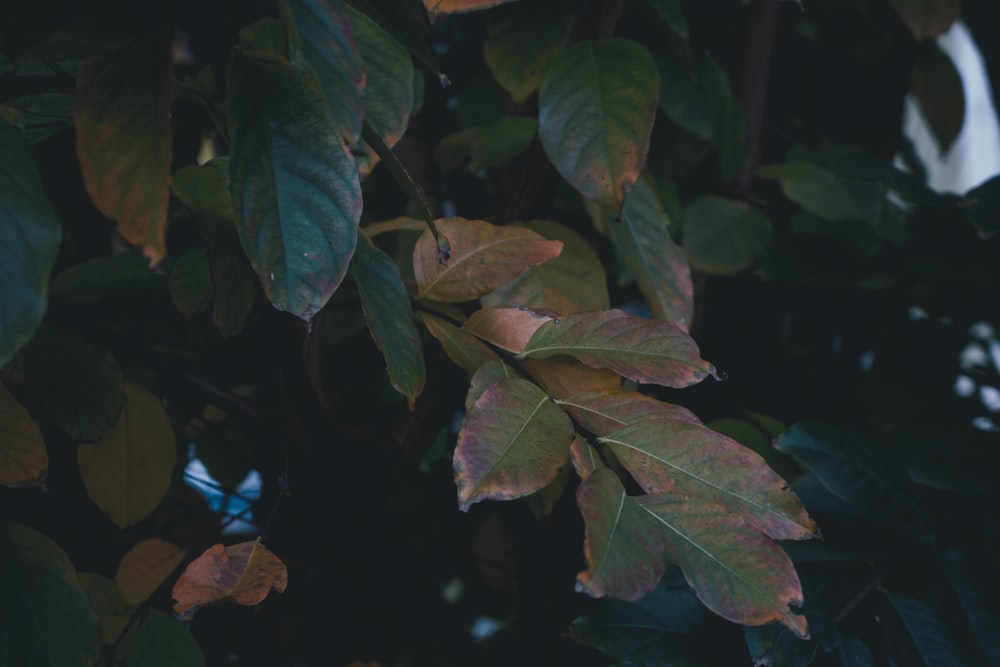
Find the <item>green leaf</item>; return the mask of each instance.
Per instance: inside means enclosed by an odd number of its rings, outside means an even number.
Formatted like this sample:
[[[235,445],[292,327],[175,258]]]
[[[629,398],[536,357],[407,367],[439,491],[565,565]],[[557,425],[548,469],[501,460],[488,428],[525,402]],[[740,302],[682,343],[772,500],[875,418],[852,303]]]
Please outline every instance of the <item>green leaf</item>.
[[[364,116],[365,76],[358,47],[355,42],[351,17],[341,0],[283,0],[280,6],[289,28],[292,63],[304,70],[312,69],[317,75],[335,125],[342,138],[352,146],[358,143]]]
[[[263,283],[265,293],[274,306],[308,321],[320,310],[341,283],[355,249],[358,223],[361,211],[361,193],[355,161],[348,147],[340,140],[315,77],[267,54],[245,53],[236,48],[229,63],[228,92],[231,135],[230,187],[239,236],[253,267]]]
[[[167,283],[168,290],[173,304],[185,318],[189,319],[207,308],[213,297],[214,290],[207,252],[205,248],[194,248],[183,255],[171,268]]]
[[[418,240],[413,250],[413,263],[418,291],[417,298],[451,302],[467,301],[480,297],[535,266],[559,255],[563,246],[562,242],[546,240],[538,234],[527,229],[515,227],[500,227],[481,220],[466,220],[459,218],[444,218],[436,221],[438,232],[450,245],[450,258],[441,259],[438,246],[430,230],[425,231]]]
[[[204,165],[183,168],[174,174],[172,188],[176,197],[190,209],[201,225],[209,250],[209,262],[214,296],[213,307],[213,322],[223,338],[229,338],[242,330],[253,306],[257,281],[237,234],[229,191],[229,157],[214,158]]]
[[[668,320],[686,331],[689,327],[694,311],[692,278],[686,254],[674,241],[670,232],[670,220],[648,177],[640,177],[626,201],[619,220],[600,211],[593,211],[600,219],[637,284],[655,319]]]
[[[367,93],[364,102],[366,120],[390,149],[402,137],[408,126],[411,113],[414,109],[414,80],[416,75],[410,56],[404,46],[365,14],[349,8],[355,36],[365,72]]]
[[[50,291],[50,297],[53,302],[74,303],[89,303],[113,296],[158,289],[164,287],[166,280],[165,275],[150,270],[148,263],[139,253],[126,250],[105,256],[96,257],[70,267],[54,276]]]
[[[575,497],[585,524],[584,552],[588,568],[577,575],[577,589],[597,597],[606,595],[625,600],[638,600],[655,588],[666,570],[664,555],[664,534],[653,517],[628,495],[615,473],[604,467],[600,467],[582,481]]]
[[[445,320],[421,311],[418,315],[430,334],[441,344],[447,356],[471,377],[482,365],[491,361],[499,360],[499,356],[484,343],[472,335]]]
[[[962,131],[966,108],[962,78],[951,58],[934,42],[918,49],[913,66],[911,82],[911,89],[918,103],[923,116],[936,139],[942,155],[946,154]]]
[[[414,323],[410,300],[398,269],[390,257],[374,246],[365,235],[361,233],[351,267],[354,278],[357,284],[369,329],[378,347],[384,355],[390,380],[394,388],[406,397],[412,411],[415,400],[423,390],[425,378],[425,367],[421,340]]]
[[[188,667],[202,667],[207,664],[199,646],[191,632],[180,622],[173,617],[155,609],[150,609],[142,619],[131,627],[116,651],[116,659],[122,667],[175,667],[181,665]]]
[[[948,579],[957,596],[963,611],[990,665],[1000,664],[1000,614],[996,609],[994,593],[995,587],[984,587],[982,582],[991,576],[994,565],[987,554],[972,554],[953,547],[947,547],[942,554],[942,563]]]
[[[435,160],[444,172],[459,168],[468,160],[468,169],[474,173],[481,170],[502,165],[527,150],[535,136],[538,123],[534,118],[505,116],[487,124],[460,130],[443,138],[434,153]]]
[[[808,637],[806,617],[793,613],[789,606],[801,607],[803,603],[801,586],[791,561],[777,544],[722,507],[704,500],[671,494],[656,494],[636,498],[638,504],[659,522],[666,535],[664,539],[666,558],[680,566],[699,598],[710,610],[731,621],[747,625],[760,625],[773,621],[781,622],[800,637]]]
[[[523,497],[542,489],[555,479],[560,468],[569,462],[569,448],[573,438],[573,429],[569,418],[555,406],[544,392],[531,382],[515,377],[502,381],[484,392],[466,414],[459,433],[453,460],[460,508],[466,512],[472,504],[485,499],[506,500]]]
[[[123,401],[123,376],[114,358],[107,351],[94,349],[83,339],[68,331],[45,327],[25,350],[25,374],[33,396],[42,410],[71,438],[81,440],[94,440],[109,431],[120,417]]]
[[[101,575],[81,572],[78,576],[78,580],[88,596],[92,609],[98,616],[101,640],[105,646],[110,646],[115,643],[128,626],[131,613],[128,605],[122,595],[121,591],[113,580]]]
[[[147,538],[132,546],[119,562],[115,575],[115,581],[126,603],[133,606],[137,606],[147,601],[185,559],[187,552],[184,548],[160,538]]]
[[[594,368],[607,368],[636,382],[651,383],[672,387],[685,387],[697,383],[715,372],[713,366],[701,358],[696,344],[682,329],[668,322],[652,320],[631,315],[621,310],[614,309],[607,311],[573,314],[545,323],[533,336],[519,358],[547,358],[558,355],[570,356]]]
[[[637,422],[598,439],[610,446],[617,458],[646,492],[678,494],[720,505],[739,516],[749,525],[775,539],[808,539],[816,536],[816,524],[810,519],[801,502],[781,478],[757,454],[734,441],[699,424],[660,420]]]
[[[807,211],[823,219],[834,221],[844,218],[858,217],[858,212],[851,194],[840,181],[834,173],[827,169],[808,162],[794,161],[781,164],[758,168],[756,172],[759,177],[777,179],[784,195]]]
[[[520,276],[498,287],[492,292],[480,298],[484,307],[499,306],[513,306],[550,310],[562,315],[591,310],[601,310],[609,308],[609,300],[606,277],[603,264],[589,243],[574,231],[558,223],[547,220],[531,220],[523,225],[548,240],[563,242],[563,250],[558,256],[530,269]]]
[[[682,406],[664,402],[637,392],[624,389],[602,389],[581,392],[562,400],[556,400],[557,404],[569,413],[578,424],[595,435],[605,436],[625,426],[640,422],[660,419],[697,424],[701,423],[697,416]]]
[[[656,109],[659,79],[652,57],[643,46],[626,38],[579,42],[563,52],[547,69],[541,85],[539,101],[539,134],[542,145],[557,170],[584,196],[616,211],[620,210],[627,194],[638,179],[645,163]]]
[[[715,142],[717,126],[716,115],[713,108],[713,101],[709,99],[703,86],[694,77],[688,66],[678,58],[663,52],[658,52],[655,60],[661,80],[658,104],[667,117],[683,129],[706,142]],[[710,61],[706,58],[699,58],[696,63],[696,67],[705,68]]]
[[[898,613],[920,656],[927,667],[944,667],[974,664],[959,644],[953,632],[938,614],[929,606],[913,598],[903,595],[883,593]]]
[[[770,220],[757,208],[736,200],[709,195],[698,198],[689,204],[684,210],[683,245],[692,266],[696,270],[715,274],[728,275],[738,273],[752,267],[767,246],[771,236],[772,228]]]
[[[421,0],[351,0],[352,5],[358,8],[391,35],[432,72],[440,78],[443,86],[448,85],[447,77],[441,73],[436,57],[430,47],[431,28],[427,13]]]
[[[567,4],[522,3],[510,6],[510,11],[491,13],[487,29],[487,38],[483,48],[483,55],[488,67],[499,84],[509,93],[515,102],[523,102],[539,88],[545,68],[566,48],[573,23],[573,13]]]
[[[947,31],[951,26],[962,14],[962,0],[890,0],[891,4],[918,42],[931,39]]]
[[[472,410],[477,400],[490,388],[511,377],[522,377],[511,368],[511,367],[499,360],[485,362],[474,374],[470,380],[470,385],[465,400],[465,407],[466,411]]]
[[[928,538],[933,536],[933,530],[925,513],[916,503],[914,489],[900,466],[877,456],[873,446],[858,435],[844,428],[817,422],[805,421],[796,424],[776,441],[775,446],[778,450],[795,457],[813,472],[830,492],[862,513],[909,532],[917,537]]]
[[[18,524],[8,524],[0,536],[0,619],[0,664],[22,667],[94,667],[99,653],[98,620],[90,605],[87,594],[81,586],[74,567],[66,555],[53,541],[33,528]]]
[[[39,428],[25,408],[11,394],[4,384],[0,383],[0,485],[16,487],[43,485],[48,466],[48,456],[46,446]]]
[[[61,236],[61,225],[46,197],[31,151],[12,128],[0,121],[0,151],[4,156],[0,168],[0,265],[3,269],[0,273],[0,367],[4,366],[31,337],[39,325],[45,312],[49,273],[59,248]]]
[[[112,429],[95,443],[82,445],[77,449],[81,477],[91,499],[120,528],[134,526],[149,515],[157,507],[169,488],[177,458],[177,451],[170,420],[159,399],[141,386],[126,380],[124,405],[119,419]]]
[[[656,12],[660,15],[671,29],[682,39],[687,40],[689,35],[688,24],[679,0],[651,0],[651,5]]]
[[[238,41],[240,47],[247,50],[263,51],[284,59],[288,57],[289,47],[288,31],[283,19],[269,16],[265,16],[239,30]]]
[[[139,39],[121,49],[91,57],[80,65],[74,109],[76,148],[88,194],[102,214],[116,221],[118,232],[131,243],[141,247],[153,266],[165,257],[172,142],[170,112],[174,86],[170,33],[165,33]]]

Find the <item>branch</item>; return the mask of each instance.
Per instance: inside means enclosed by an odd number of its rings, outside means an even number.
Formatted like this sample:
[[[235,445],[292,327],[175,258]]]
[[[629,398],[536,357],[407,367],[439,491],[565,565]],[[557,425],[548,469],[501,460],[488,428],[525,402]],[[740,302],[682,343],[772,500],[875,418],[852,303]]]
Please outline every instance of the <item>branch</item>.
[[[771,54],[777,20],[779,0],[758,0],[752,10],[748,32],[741,88],[741,102],[747,127],[749,144],[746,158],[738,178],[737,188],[740,195],[746,195],[749,191],[755,169],[760,161],[760,138],[767,88],[771,65]]]

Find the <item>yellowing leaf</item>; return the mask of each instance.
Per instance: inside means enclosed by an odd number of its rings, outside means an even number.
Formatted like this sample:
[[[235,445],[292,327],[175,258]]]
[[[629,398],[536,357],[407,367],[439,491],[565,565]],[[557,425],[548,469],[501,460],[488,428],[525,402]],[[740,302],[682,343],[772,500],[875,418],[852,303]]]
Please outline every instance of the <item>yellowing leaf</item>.
[[[256,605],[263,601],[272,589],[282,594],[287,586],[287,569],[283,562],[256,539],[226,547],[221,544],[214,545],[190,563],[175,584],[173,590],[174,610],[186,618],[191,618],[200,607],[228,600],[244,606]]]
[[[81,445],[78,450],[80,473],[89,496],[120,528],[134,525],[146,517],[156,508],[169,488],[177,456],[171,422],[159,399],[140,385],[126,380],[124,405],[121,416],[113,428],[96,442]]]
[[[545,487],[555,479],[561,467],[569,462],[569,450],[573,437],[573,427],[568,417],[554,405],[545,393],[531,382],[513,376],[496,384],[484,392],[466,414],[459,433],[453,460],[460,508],[465,511],[474,503],[486,499],[508,500],[529,495]]]
[[[718,504],[740,516],[750,525],[775,539],[807,539],[816,536],[816,527],[798,498],[758,454],[734,441],[701,425],[667,420],[638,421],[598,440],[610,446],[617,458],[647,493],[674,493]]]
[[[548,67],[541,85],[539,97],[539,136],[546,153],[556,168],[576,190],[586,197],[616,211],[620,210],[627,194],[635,183],[645,164],[658,96],[659,76],[651,54],[639,43],[626,39],[603,39],[579,42],[566,50]]]
[[[589,243],[574,231],[558,223],[548,220],[531,220],[523,225],[547,239],[563,242],[563,249],[559,256],[536,266],[481,298],[482,306],[513,306],[548,310],[564,315],[591,310],[603,310],[609,307],[607,280],[603,264]]]
[[[589,390],[615,389],[621,386],[622,378],[618,374],[606,369],[592,368],[570,357],[555,357],[548,359],[526,359],[521,363],[524,370],[550,394],[557,400]]]
[[[570,356],[594,368],[606,368],[635,381],[674,387],[684,387],[697,383],[715,372],[713,366],[701,358],[697,345],[688,334],[674,324],[633,316],[621,310],[614,309],[602,312],[574,314],[545,323],[534,334],[519,358],[536,358],[543,359],[559,355]]]
[[[176,544],[157,538],[150,538],[142,541],[133,546],[122,559],[116,571],[115,580],[126,602],[130,605],[139,605],[147,600],[183,561],[186,555],[186,550]]]
[[[413,263],[419,298],[451,302],[468,301],[482,296],[534,266],[559,255],[563,246],[562,242],[546,240],[538,234],[526,229],[514,227],[499,227],[483,221],[457,218],[444,218],[436,221],[437,231],[450,245],[450,258],[440,259],[437,243],[428,229],[423,233],[414,247]]]
[[[6,386],[0,383],[0,485],[17,487],[42,484],[45,477],[48,465],[47,450],[39,428],[28,412],[10,393]]]
[[[101,640],[105,646],[113,645],[129,625],[130,610],[118,586],[109,578],[96,574],[80,572],[77,576],[81,586],[86,592],[90,600],[91,607],[98,616]]]
[[[523,102],[538,89],[545,69],[567,46],[574,18],[572,8],[556,3],[525,2],[511,7],[511,12],[494,14],[487,27],[487,39],[483,49],[484,58],[495,79],[511,96],[514,101]]]
[[[120,49],[94,56],[80,65],[74,107],[74,126],[76,134],[76,149],[88,194],[101,212],[116,221],[119,233],[130,242],[141,247],[153,265],[165,257],[165,233],[167,220],[172,143],[170,112],[174,80],[169,36],[159,34],[148,38],[139,39]]]
[[[423,0],[426,10],[434,17],[448,14],[469,12],[482,10],[513,1],[511,0]]]
[[[499,359],[498,355],[476,337],[443,319],[436,317],[420,310],[418,315],[430,334],[440,343],[448,357],[471,377],[483,363]]]
[[[483,308],[473,313],[465,324],[464,329],[495,346],[513,354],[522,352],[533,334],[543,324],[553,318],[526,308]]]

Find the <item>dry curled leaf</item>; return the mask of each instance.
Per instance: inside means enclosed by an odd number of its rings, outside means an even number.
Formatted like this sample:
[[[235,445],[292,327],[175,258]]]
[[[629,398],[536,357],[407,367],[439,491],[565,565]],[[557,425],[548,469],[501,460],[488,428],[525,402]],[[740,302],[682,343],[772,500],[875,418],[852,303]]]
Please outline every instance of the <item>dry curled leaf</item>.
[[[272,589],[280,593],[284,592],[287,585],[287,570],[283,562],[258,541],[254,540],[226,547],[221,544],[214,545],[189,564],[173,587],[174,610],[186,618],[191,618],[200,607],[229,600],[241,605],[248,606],[260,604]]]

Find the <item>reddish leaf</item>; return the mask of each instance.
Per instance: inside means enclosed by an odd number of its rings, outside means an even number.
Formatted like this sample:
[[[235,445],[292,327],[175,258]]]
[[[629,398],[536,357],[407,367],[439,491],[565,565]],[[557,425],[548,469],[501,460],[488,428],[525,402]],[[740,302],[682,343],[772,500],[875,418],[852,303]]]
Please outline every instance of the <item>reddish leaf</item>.
[[[515,377],[501,381],[484,392],[467,413],[459,433],[454,458],[454,467],[460,507],[464,512],[474,503],[484,499],[508,500],[525,496],[542,489],[554,480],[560,468],[568,462],[568,452],[573,436],[572,423],[566,415],[554,405],[546,394],[530,381]]]
[[[654,588],[662,577],[666,568],[664,557],[664,533],[655,519],[629,496],[616,475],[609,468],[598,468],[582,481],[577,490],[577,502],[585,523],[584,551],[588,568],[577,575],[577,589],[597,597],[606,595],[627,600],[637,600]]]
[[[533,336],[519,358],[546,358],[558,355],[571,356],[594,368],[607,368],[634,381],[652,383],[673,387],[685,387],[699,382],[715,371],[713,366],[701,358],[697,345],[686,332],[671,323],[643,318],[616,309],[607,311],[570,315],[544,324]]]
[[[706,606],[724,618],[745,625],[759,625],[774,621],[781,622],[800,637],[808,637],[806,618],[791,611],[789,605],[802,607],[803,597],[800,582],[789,558],[777,544],[746,524],[741,518],[713,503],[687,497],[668,494],[635,497],[638,504],[661,524],[667,558],[681,567],[689,583]]]
[[[466,322],[464,329],[495,346],[513,354],[521,353],[534,333],[543,324],[551,320],[551,317],[526,308],[497,307],[499,308],[484,308],[473,313]]]
[[[436,240],[428,229],[423,233],[414,247],[413,266],[419,292],[418,298],[452,302],[466,301],[480,297],[519,275],[531,267],[559,255],[564,245],[558,241],[549,241],[533,231],[516,227],[499,227],[483,221],[457,218],[444,218],[436,221],[437,230],[450,244],[450,258],[441,260]]]
[[[701,425],[664,420],[638,422],[599,439],[609,445],[619,460],[648,493],[675,493],[718,504],[741,516],[747,523],[775,539],[804,539],[815,537],[816,525],[809,517],[798,498],[778,475],[754,452],[734,441]]]
[[[418,315],[430,334],[441,343],[447,356],[471,377],[481,365],[492,360],[499,360],[497,354],[474,336],[466,332],[462,329],[442,319],[419,310]]]
[[[251,606],[261,603],[272,589],[282,594],[287,586],[287,570],[283,562],[256,539],[226,547],[221,544],[214,545],[190,563],[175,584],[173,590],[174,610],[186,618],[191,618],[200,607],[230,600],[240,605]]]
[[[570,456],[573,467],[582,480],[590,476],[593,472],[602,466],[600,455],[594,447],[587,442],[584,438],[577,434],[574,439],[570,449]]]
[[[579,393],[564,399],[560,399],[555,402],[570,414],[579,425],[597,435],[607,435],[625,426],[648,420],[660,419],[697,424],[702,423],[698,417],[682,406],[663,402],[640,393],[623,389],[599,389]]]
[[[555,357],[550,359],[525,359],[522,363],[523,369],[551,395],[558,400],[588,390],[615,389],[621,386],[622,377],[610,370],[589,367],[570,357]]]
[[[520,377],[513,369],[499,360],[485,362],[475,373],[472,377],[465,401],[465,407],[467,411],[472,409],[478,399],[489,389],[504,380],[511,377]]]
[[[121,49],[94,56],[83,62],[80,67],[74,104],[74,126],[76,133],[76,147],[87,192],[100,211],[117,222],[119,233],[130,242],[141,247],[153,265],[165,257],[165,233],[167,222],[172,145],[170,117],[173,83],[170,40],[157,35],[136,41]]]

